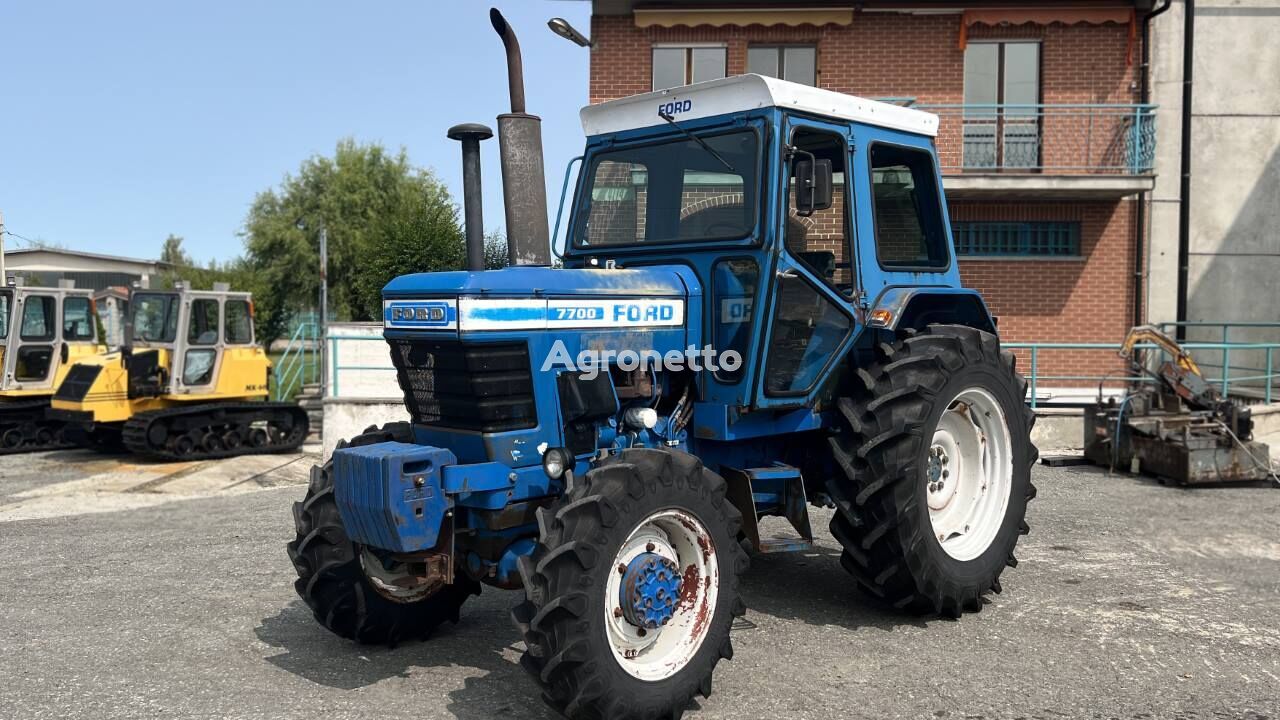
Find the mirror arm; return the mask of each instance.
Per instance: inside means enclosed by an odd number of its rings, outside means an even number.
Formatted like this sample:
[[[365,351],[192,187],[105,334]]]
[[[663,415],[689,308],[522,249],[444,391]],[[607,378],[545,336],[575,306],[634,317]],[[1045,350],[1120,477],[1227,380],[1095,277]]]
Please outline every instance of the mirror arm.
[[[787,150],[788,160],[794,159],[796,155],[806,156],[810,163],[810,175],[806,178],[796,178],[801,182],[805,183],[808,190],[808,206],[806,210],[796,209],[796,215],[803,217],[811,217],[816,210],[815,201],[812,191],[815,183],[816,173],[816,157],[810,152],[800,149],[793,145],[788,145]]]

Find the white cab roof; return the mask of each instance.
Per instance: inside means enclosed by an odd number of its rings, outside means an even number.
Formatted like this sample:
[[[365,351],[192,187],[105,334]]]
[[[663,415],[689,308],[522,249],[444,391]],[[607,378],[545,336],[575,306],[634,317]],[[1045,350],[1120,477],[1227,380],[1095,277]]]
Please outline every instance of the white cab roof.
[[[678,121],[771,107],[789,109],[929,136],[937,136],[938,117],[931,113],[755,74],[749,74],[720,79],[618,99],[584,107],[580,113],[585,135],[591,136],[665,124],[658,111],[663,108]]]

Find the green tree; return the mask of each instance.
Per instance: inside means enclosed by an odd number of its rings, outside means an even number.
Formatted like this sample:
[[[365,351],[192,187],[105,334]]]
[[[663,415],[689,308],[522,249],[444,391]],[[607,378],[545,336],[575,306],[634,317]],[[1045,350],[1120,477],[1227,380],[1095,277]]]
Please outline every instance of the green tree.
[[[507,267],[509,263],[508,246],[505,236],[501,230],[492,230],[484,236],[484,257],[486,270],[501,269]]]
[[[178,281],[185,281],[196,289],[211,289],[215,282],[232,282],[233,289],[242,289],[233,279],[245,280],[237,276],[236,269],[244,263],[238,258],[222,264],[212,259],[206,266],[201,266],[183,247],[184,237],[171,234],[163,241],[159,260],[161,267],[157,280],[157,287],[170,288]]]
[[[330,317],[340,320],[372,320],[380,317],[380,287],[397,274],[459,268],[464,250],[455,206],[445,186],[428,170],[412,167],[403,148],[394,155],[378,144],[361,144],[349,138],[338,143],[333,157],[313,156],[303,162],[296,175],[287,175],[279,187],[264,191],[255,198],[245,222],[246,264],[251,270],[259,333],[268,340],[284,334],[291,314],[317,305],[319,288],[319,230],[327,228]]]

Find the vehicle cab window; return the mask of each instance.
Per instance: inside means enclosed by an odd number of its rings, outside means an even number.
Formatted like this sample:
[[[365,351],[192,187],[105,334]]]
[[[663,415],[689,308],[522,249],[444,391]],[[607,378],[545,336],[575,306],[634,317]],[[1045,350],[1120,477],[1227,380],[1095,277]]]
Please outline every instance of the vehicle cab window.
[[[52,341],[55,336],[56,300],[51,296],[28,296],[25,301],[23,308],[20,338],[25,341]]]
[[[941,204],[932,156],[927,151],[876,142],[870,148],[872,198],[878,260],[883,267],[895,269],[940,269],[948,267],[950,263],[946,230],[942,217]]]
[[[91,308],[91,300],[86,297],[66,297],[63,303],[63,339],[67,341],[86,341],[93,340],[95,334],[94,317]]]
[[[581,216],[586,219],[575,230],[575,246],[583,248],[621,247],[642,244],[736,240],[753,235],[757,222],[757,173],[759,158],[758,135],[750,129],[699,135],[699,141],[684,136],[659,142],[601,152],[591,161]]]
[[[169,294],[141,294],[135,296],[131,302],[130,313],[133,339],[147,343],[173,343],[177,336],[178,314],[177,296]]]
[[[225,343],[230,344],[251,344],[253,340],[252,315],[249,302],[242,300],[226,300],[225,305]]]

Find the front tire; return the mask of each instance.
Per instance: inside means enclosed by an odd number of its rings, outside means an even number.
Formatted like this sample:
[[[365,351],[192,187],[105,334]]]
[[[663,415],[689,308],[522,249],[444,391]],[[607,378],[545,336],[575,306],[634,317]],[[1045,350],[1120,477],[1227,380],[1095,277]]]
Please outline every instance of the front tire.
[[[733,618],[746,612],[738,594],[738,579],[748,560],[736,540],[742,517],[725,498],[726,482],[687,453],[633,448],[603,461],[582,478],[576,478],[555,505],[538,511],[540,537],[534,553],[520,562],[526,597],[511,613],[528,646],[520,662],[542,687],[548,705],[571,719],[640,720],[680,717],[695,694],[710,696],[712,671],[719,660],[733,657],[729,631]]]
[[[1025,404],[1026,382],[1015,372],[1013,355],[1001,350],[996,335],[963,326],[935,325],[878,348],[879,361],[857,371],[859,388],[838,403],[847,429],[830,440],[834,456],[843,473],[827,483],[837,507],[830,530],[843,547],[841,562],[866,592],[899,609],[958,617],[965,611],[981,611],[985,593],[1001,591],[1000,574],[1018,563],[1013,553],[1019,536],[1030,531],[1025,521],[1026,504],[1037,494],[1029,475],[1039,453],[1029,440],[1035,416]]]
[[[322,466],[313,466],[306,498],[293,506],[297,537],[287,545],[287,552],[299,576],[295,583],[297,593],[311,609],[317,621],[339,636],[362,643],[392,645],[405,641],[425,638],[444,621],[458,622],[460,606],[471,596],[480,594],[480,584],[461,573],[455,573],[454,582],[430,593],[403,589],[394,582],[394,568],[383,567],[372,551],[354,544],[345,532],[334,495],[331,459]],[[372,428],[338,447],[366,445],[389,441],[411,442],[412,434],[407,423],[392,423],[380,429]]]

